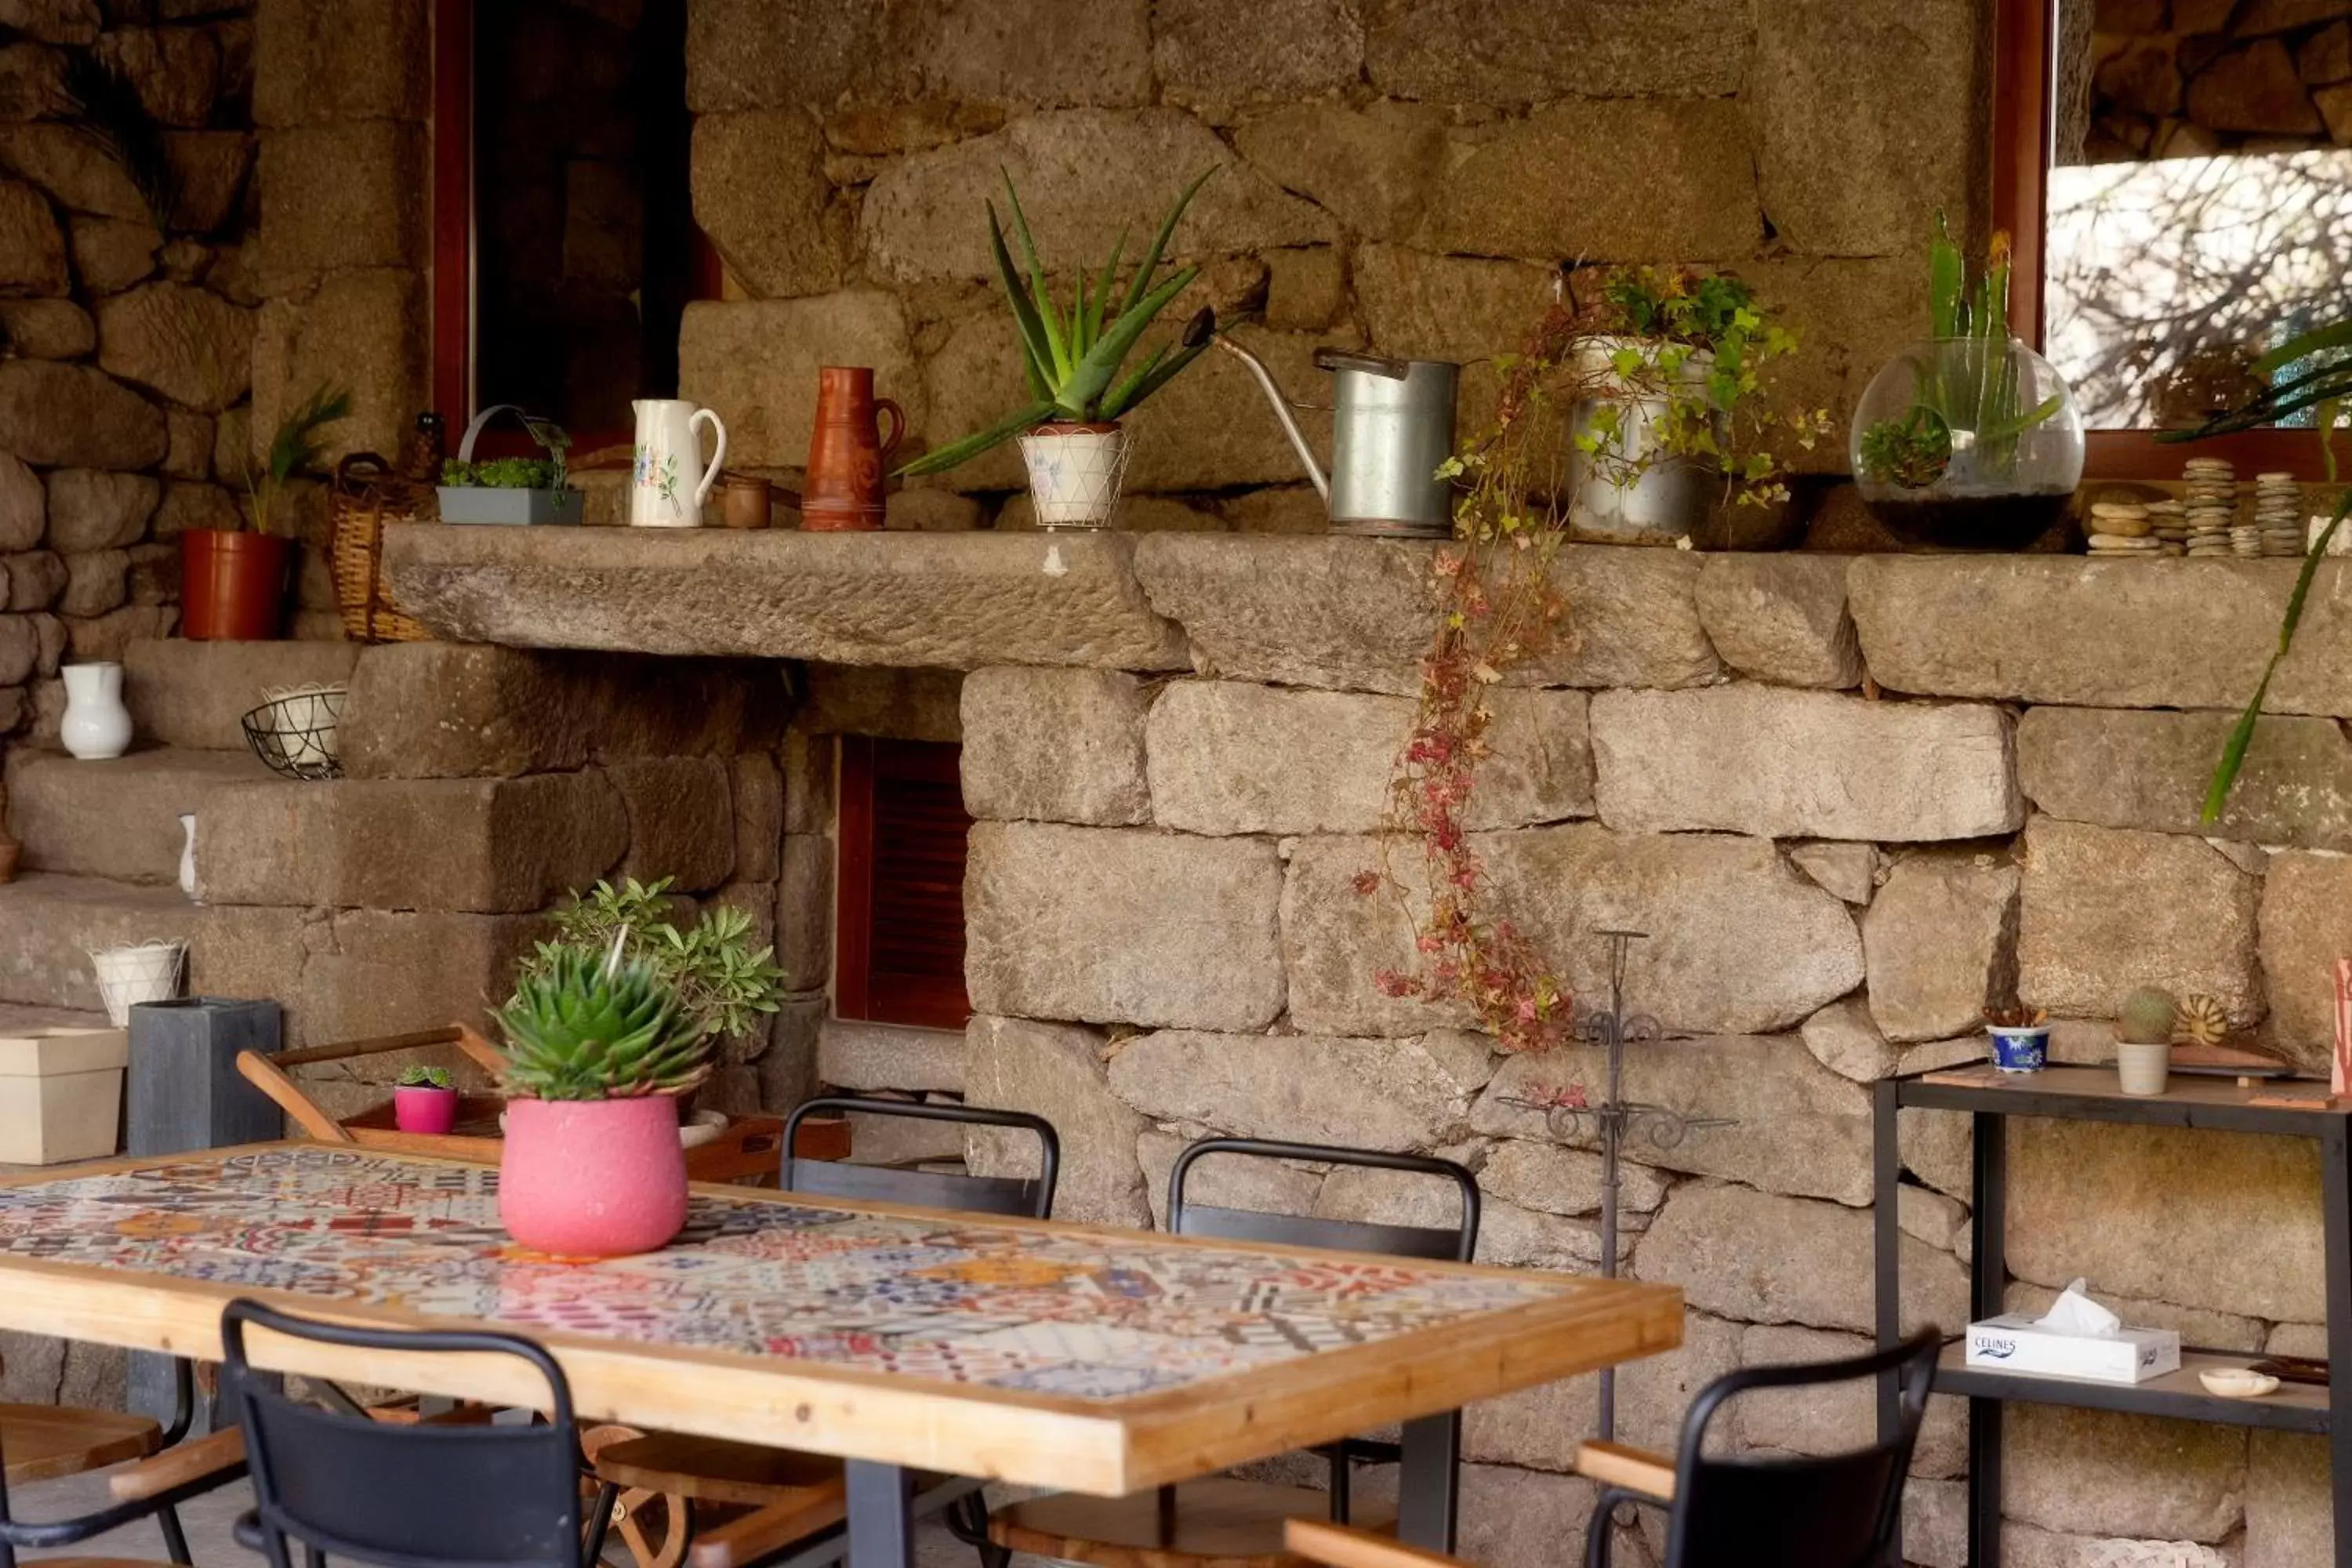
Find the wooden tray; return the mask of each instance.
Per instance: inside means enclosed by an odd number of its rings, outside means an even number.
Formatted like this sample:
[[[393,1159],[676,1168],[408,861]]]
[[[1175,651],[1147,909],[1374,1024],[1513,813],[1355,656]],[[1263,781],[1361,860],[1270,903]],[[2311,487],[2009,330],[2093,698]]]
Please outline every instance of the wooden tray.
[[[450,1045],[494,1075],[504,1064],[496,1047],[469,1026],[455,1025],[405,1034],[297,1048],[268,1055],[242,1051],[236,1061],[239,1073],[271,1099],[302,1134],[313,1140],[495,1163],[500,1153],[499,1119],[506,1101],[493,1093],[461,1096],[456,1128],[447,1135],[419,1134],[398,1131],[391,1098],[341,1121],[328,1115],[284,1069],[300,1065]],[[688,1174],[694,1181],[751,1184],[772,1180],[779,1172],[782,1121],[778,1116],[754,1115],[732,1118],[718,1137],[686,1150]],[[849,1153],[850,1137],[847,1120],[810,1118],[797,1133],[797,1157],[837,1161]]]

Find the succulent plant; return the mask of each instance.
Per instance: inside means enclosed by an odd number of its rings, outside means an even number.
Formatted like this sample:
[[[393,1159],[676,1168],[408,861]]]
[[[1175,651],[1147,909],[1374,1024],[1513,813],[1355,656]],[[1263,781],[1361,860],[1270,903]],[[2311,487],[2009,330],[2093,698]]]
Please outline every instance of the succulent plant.
[[[409,1066],[403,1070],[396,1081],[396,1086],[402,1088],[427,1088],[438,1089],[449,1089],[454,1087],[451,1075],[446,1068],[417,1063]]]
[[[2178,1009],[2172,994],[2157,987],[2141,987],[2126,995],[2119,1011],[2116,1022],[2117,1037],[2122,1042],[2140,1044],[2163,1044],[2171,1041]]]
[[[544,1100],[583,1100],[682,1094],[698,1086],[709,1075],[713,1038],[685,1014],[652,963],[623,957],[618,942],[605,953],[564,943],[541,943],[536,963],[519,978],[517,993],[494,1016],[504,1037],[507,1063],[501,1080],[509,1095]]]
[[[2217,1046],[2223,1042],[2229,1031],[2227,1010],[2217,998],[2208,994],[2197,994],[2181,998],[2176,1022],[2176,1038],[2185,1043],[2204,1046]]]

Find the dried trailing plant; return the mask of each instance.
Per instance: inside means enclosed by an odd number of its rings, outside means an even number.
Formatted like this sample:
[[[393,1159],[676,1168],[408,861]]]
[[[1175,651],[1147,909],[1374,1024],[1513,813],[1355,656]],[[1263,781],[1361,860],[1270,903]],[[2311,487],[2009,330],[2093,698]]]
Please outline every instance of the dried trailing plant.
[[[158,229],[168,229],[178,196],[176,175],[167,155],[162,126],[148,111],[131,81],[118,68],[86,48],[66,50],[61,88],[76,116],[72,127],[121,169],[136,190]]]
[[[1042,423],[1115,421],[1168,383],[1209,345],[1209,331],[1189,331],[1178,345],[1163,344],[1130,373],[1120,376],[1126,361],[1154,320],[1198,275],[1198,267],[1185,267],[1154,283],[1167,247],[1193,195],[1214,170],[1213,165],[1192,179],[1169,211],[1150,246],[1134,268],[1115,312],[1110,302],[1126,242],[1124,231],[1094,277],[1080,268],[1066,312],[1054,300],[1029,226],[1008,173],[1003,186],[1026,270],[1015,264],[992,202],[986,205],[992,253],[1018,331],[1024,376],[1032,401],[999,423],[919,458],[896,471],[909,476],[950,470]]]

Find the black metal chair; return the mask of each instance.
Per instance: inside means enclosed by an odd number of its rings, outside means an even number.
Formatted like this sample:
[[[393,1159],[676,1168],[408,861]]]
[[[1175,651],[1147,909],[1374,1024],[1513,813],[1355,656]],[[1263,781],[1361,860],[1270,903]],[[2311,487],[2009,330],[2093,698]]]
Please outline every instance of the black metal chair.
[[[951,1103],[929,1103],[843,1096],[811,1099],[792,1110],[783,1128],[780,1185],[791,1193],[1042,1219],[1050,1214],[1059,1168],[1060,1139],[1049,1121],[1026,1112]],[[649,1542],[641,1556],[669,1558],[690,1539],[695,1568],[722,1568],[755,1562],[837,1524],[846,1505],[844,1472],[838,1459],[755,1445],[655,1432],[604,1444],[592,1457],[602,1489],[600,1512],[635,1498],[639,1510],[657,1496],[669,1514],[657,1544]],[[793,1154],[799,1125],[809,1116],[845,1113],[902,1118],[1012,1131],[1032,1135],[1038,1145],[1039,1173],[1033,1177],[979,1176],[804,1159]],[[974,1489],[949,1502],[950,1526],[968,1540],[985,1527]],[[696,1530],[694,1510],[704,1504],[751,1510],[708,1531]],[[635,1551],[644,1535],[635,1520],[623,1519],[623,1532]]]
[[[1365,1252],[1437,1261],[1469,1262],[1475,1250],[1481,1211],[1480,1193],[1471,1171],[1444,1158],[1289,1142],[1216,1137],[1197,1140],[1180,1152],[1169,1173],[1167,1227],[1177,1235]],[[1100,1561],[1105,1544],[1147,1555],[1156,1568],[1193,1561],[1271,1568],[1288,1562],[1282,1535],[1284,1521],[1318,1500],[1299,1489],[1215,1477],[1121,1500],[1056,1494],[1007,1506],[990,1515],[989,1541],[1000,1554],[1017,1551],[1067,1560]],[[1454,1226],[1402,1226],[1240,1209],[1192,1202],[1186,1192],[1195,1164],[1211,1156],[1290,1160],[1420,1174],[1449,1181],[1458,1192],[1462,1219]],[[1349,1437],[1315,1449],[1328,1464],[1328,1491],[1321,1502],[1330,1520],[1346,1522],[1355,1515],[1351,1481],[1356,1466],[1401,1462],[1402,1444]],[[1451,1517],[1459,1415],[1433,1418],[1445,1455],[1444,1513]],[[989,1556],[986,1568],[1003,1568],[1004,1556]]]
[[[1621,1503],[1633,1503],[1667,1510],[1667,1544],[1663,1568],[1897,1568],[1901,1500],[1942,1339],[1932,1328],[1891,1349],[1836,1362],[1748,1367],[1719,1377],[1701,1391],[1686,1412],[1675,1460],[1615,1445],[1586,1444],[1577,1456],[1577,1471],[1601,1483],[1588,1533],[1587,1568],[1610,1568],[1612,1514]],[[1709,1424],[1729,1400],[1755,1391],[1811,1388],[1877,1379],[1891,1373],[1896,1379],[1898,1420],[1894,1433],[1859,1449],[1831,1456],[1711,1457],[1705,1450]]]
[[[602,1552],[602,1522],[584,1520],[580,1480],[583,1466],[568,1383],[554,1358],[530,1339],[492,1332],[368,1329],[311,1321],[240,1298],[223,1312],[224,1382],[244,1432],[257,1507],[236,1528],[240,1542],[264,1554],[273,1568],[289,1568],[289,1542],[299,1542],[312,1568],[328,1557],[401,1568],[587,1568]],[[537,1372],[548,1387],[547,1421],[520,1425],[394,1424],[296,1403],[250,1365],[244,1342],[247,1325],[299,1340],[389,1354],[493,1354],[521,1360]],[[397,1383],[396,1365],[387,1364],[384,1381]]]

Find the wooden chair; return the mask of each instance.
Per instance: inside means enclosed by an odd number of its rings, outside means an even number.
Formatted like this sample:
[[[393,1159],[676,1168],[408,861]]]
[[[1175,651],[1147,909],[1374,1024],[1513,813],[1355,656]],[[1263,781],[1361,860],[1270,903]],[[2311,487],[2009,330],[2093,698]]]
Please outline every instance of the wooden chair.
[[[1059,1140],[1050,1122],[1024,1112],[953,1104],[828,1097],[803,1101],[785,1121],[782,1146],[795,1152],[780,1163],[782,1189],[809,1194],[1036,1218],[1049,1215],[1058,1171]],[[685,1559],[695,1568],[739,1568],[840,1523],[846,1510],[845,1483],[840,1460],[760,1446],[656,1432],[600,1444],[591,1456],[593,1473],[604,1487],[603,1505],[616,1510],[614,1521],[643,1568],[672,1568]],[[853,1114],[897,1117],[1018,1131],[1035,1137],[1041,1169],[1036,1177],[990,1177],[857,1165],[803,1157],[797,1133],[804,1119]],[[951,1505],[960,1534],[976,1538],[985,1527],[975,1492]],[[696,1517],[707,1509],[746,1510],[707,1529],[698,1528]],[[647,1513],[657,1499],[670,1516],[656,1532]]]
[[[1480,1194],[1472,1173],[1450,1160],[1332,1146],[1209,1137],[1181,1151],[1169,1176],[1168,1226],[1174,1234],[1379,1253],[1406,1258],[1467,1262],[1474,1252],[1480,1215]],[[1402,1456],[1397,1444],[1350,1438],[1317,1449],[1329,1467],[1328,1492],[1216,1476],[1117,1500],[1055,1493],[998,1510],[989,1517],[987,1568],[1001,1568],[1013,1551],[1108,1568],[1297,1568],[1297,1560],[1285,1546],[1285,1521],[1304,1512],[1325,1511],[1331,1520],[1392,1528],[1394,1510],[1386,1504],[1354,1507],[1351,1475],[1359,1464],[1396,1464]],[[1187,1201],[1188,1178],[1197,1162],[1211,1155],[1296,1160],[1423,1174],[1453,1183],[1460,1197],[1462,1220],[1454,1227],[1402,1226],[1240,1210]]]
[[[147,1417],[101,1411],[26,1405],[0,1405],[0,1568],[16,1568],[17,1551],[69,1547],[146,1517],[157,1520],[171,1563],[186,1565],[192,1558],[175,1510],[179,1503],[238,1478],[246,1472],[241,1433],[232,1429],[192,1441],[181,1441],[193,1415],[193,1381],[188,1363],[177,1362],[176,1416],[168,1429]],[[9,1486],[78,1474],[127,1459],[140,1461],[109,1478],[110,1504],[97,1511],[64,1520],[35,1522],[16,1520],[9,1506]],[[41,1568],[152,1568],[138,1560],[106,1557],[44,1558]]]

